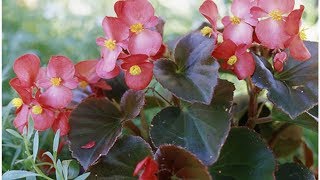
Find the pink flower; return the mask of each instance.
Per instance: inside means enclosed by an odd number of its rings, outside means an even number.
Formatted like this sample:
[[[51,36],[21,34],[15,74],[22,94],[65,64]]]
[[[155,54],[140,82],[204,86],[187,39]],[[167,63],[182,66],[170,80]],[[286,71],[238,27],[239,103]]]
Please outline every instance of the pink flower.
[[[258,0],[258,6],[251,8],[251,14],[256,18],[262,18],[258,23],[255,30],[258,38],[261,42],[261,44],[271,49],[284,49],[284,44],[288,39],[289,37],[285,31],[285,21],[286,15],[292,11],[294,7],[294,0]]]
[[[75,77],[75,69],[73,64],[71,60],[64,56],[52,56],[49,62],[43,77],[39,78],[38,82],[37,82],[40,87],[46,89],[44,93],[40,97],[41,102],[54,108],[63,108],[67,106],[71,102],[72,98],[72,93],[71,89],[76,88],[78,83]]]
[[[255,69],[255,62],[251,53],[247,52],[247,47],[244,43],[238,46],[233,42],[230,40],[226,40],[222,43],[213,51],[212,56],[218,59],[223,60],[221,64],[222,68],[225,69],[231,70],[235,73],[239,80],[245,79],[253,74]]]
[[[250,13],[250,9],[255,5],[256,5],[256,2],[251,0],[234,0],[231,7],[231,11],[233,14],[233,16],[225,16],[222,20],[222,22],[225,27],[223,32],[223,36],[224,40],[229,39],[233,41],[234,43],[238,45],[243,44],[248,44],[248,45],[252,43],[253,32],[253,28],[257,23],[257,19],[254,19]]]
[[[128,50],[130,54],[145,54],[149,56],[153,56],[157,53],[161,46],[162,42],[162,38],[160,33],[156,31],[152,31],[158,23],[158,17],[154,16],[154,9],[150,3],[146,0],[123,0],[115,2],[114,9],[118,17],[122,21],[126,24],[127,28],[126,30],[129,30],[131,35],[130,36],[128,46]]]
[[[287,59],[287,54],[284,52],[280,52],[276,54],[273,60],[274,64],[274,68],[277,72],[281,72],[283,69],[283,65],[284,63]]]
[[[96,67],[99,61],[97,60],[85,60],[87,61],[82,61],[76,64],[75,67],[75,75],[78,79],[79,83],[79,87],[84,89],[90,85],[99,87],[105,90],[111,90],[111,86],[106,83],[105,81],[100,78],[96,72]]]
[[[153,75],[153,64],[149,61],[148,60],[148,56],[146,55],[140,54],[138,55],[132,55],[124,59],[124,63],[120,66],[125,70],[125,81],[127,85],[130,89],[139,90],[141,90],[147,87],[152,79]]]
[[[218,32],[216,29],[217,27],[217,21],[219,16],[218,9],[215,3],[211,0],[205,0],[201,6],[200,6],[199,10],[202,15],[209,21],[212,27],[212,29],[208,27],[204,27],[201,31],[203,35],[205,35],[209,34],[209,36],[213,35],[216,40]]]
[[[304,6],[300,5],[300,9],[292,11],[289,15],[285,23],[286,29],[285,29],[288,35],[290,35],[290,39],[287,41],[285,45],[289,48],[290,54],[293,58],[297,60],[304,61],[310,59],[311,55],[307,48],[306,47],[303,41],[307,39],[304,29],[300,29],[301,20],[302,14],[304,10]]]
[[[127,49],[128,43],[129,31],[126,27],[126,26],[120,19],[113,17],[105,17],[102,23],[103,28],[105,33],[105,38],[103,37],[97,38],[96,42],[97,44],[98,45],[102,47],[101,52],[102,57],[102,61],[98,63],[96,71],[99,76],[103,78],[107,78],[108,76],[107,74],[115,69],[116,65],[116,61],[119,55],[122,51],[122,49]]]
[[[70,126],[68,120],[71,113],[72,112],[68,111],[66,112],[60,112],[56,119],[55,118],[53,125],[52,123],[52,128],[54,131],[55,133],[59,128],[60,130],[60,136],[64,136],[67,135],[70,129]]]

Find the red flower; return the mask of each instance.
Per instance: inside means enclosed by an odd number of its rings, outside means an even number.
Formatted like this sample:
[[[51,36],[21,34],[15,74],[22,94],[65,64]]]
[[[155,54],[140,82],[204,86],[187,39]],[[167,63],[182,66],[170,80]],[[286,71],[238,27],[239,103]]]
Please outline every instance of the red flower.
[[[294,0],[258,0],[258,6],[251,8],[251,12],[255,18],[264,18],[260,20],[256,26],[256,35],[263,45],[271,49],[284,49],[284,44],[288,39],[289,37],[285,31],[285,20],[286,16],[285,15],[289,13],[293,10],[294,6]]]
[[[283,69],[283,64],[286,60],[287,58],[287,54],[284,52],[280,52],[276,54],[273,61],[274,63],[274,68],[277,72],[281,72]]]
[[[239,80],[245,79],[253,74],[255,69],[255,62],[251,53],[247,52],[247,46],[244,44],[238,46],[233,42],[230,40],[226,40],[215,49],[212,54],[215,58],[223,60],[221,64],[222,68],[231,70],[235,73]]]
[[[254,19],[250,13],[250,9],[255,5],[256,5],[256,2],[251,0],[234,0],[231,7],[231,11],[233,14],[233,16],[225,16],[222,20],[222,22],[225,27],[223,32],[223,36],[224,40],[229,39],[233,41],[234,43],[238,45],[243,44],[251,44],[252,42],[253,32],[253,28],[257,23],[257,19]]]
[[[300,30],[300,23],[303,11],[304,11],[304,6],[300,5],[300,9],[292,11],[288,16],[285,26],[286,26],[286,32],[291,36],[289,40],[286,43],[286,47],[288,47],[290,52],[290,54],[293,58],[297,60],[304,61],[310,59],[311,55],[307,48],[306,47],[303,41],[307,39],[304,29]]]
[[[217,21],[219,16],[218,9],[215,3],[211,0],[205,0],[201,6],[200,6],[199,10],[202,15],[209,21],[212,27],[212,29],[206,26],[201,31],[203,35],[209,35],[210,37],[212,34],[215,38],[216,40],[218,32],[216,29],[217,27]]]
[[[127,49],[129,33],[129,31],[126,27],[126,26],[119,18],[111,17],[105,17],[102,23],[103,28],[105,33],[105,38],[101,37],[96,40],[97,45],[102,46],[101,53],[103,59],[97,64],[97,68],[96,71],[99,76],[103,78],[109,78],[108,73],[112,71],[115,71],[116,65],[116,61],[119,55],[122,51],[122,49]]]
[[[160,32],[149,30],[155,27],[158,23],[158,17],[154,16],[154,9],[150,3],[146,0],[124,0],[115,2],[114,9],[119,19],[125,23],[127,27],[126,30],[129,30],[131,35],[130,36],[128,46],[128,50],[130,54],[145,54],[149,56],[153,56],[157,53],[161,46],[162,42],[162,38]]]
[[[133,174],[133,176],[137,176],[140,173],[139,180],[156,180],[158,179],[156,175],[156,174],[158,171],[158,166],[157,162],[150,157],[147,157],[141,161],[137,164]],[[141,171],[142,171],[143,171],[142,174]]]
[[[152,63],[148,61],[148,56],[146,55],[140,54],[138,55],[132,55],[124,59],[124,63],[120,66],[125,70],[125,81],[127,85],[130,89],[139,90],[146,88],[149,84],[152,79],[153,73],[153,65]]]
[[[44,75],[44,77],[39,78],[38,85],[46,90],[40,97],[41,102],[52,107],[57,108],[63,108],[67,106],[71,102],[72,98],[72,93],[71,89],[76,88],[78,83],[75,77],[74,78],[75,70],[74,66],[71,60],[66,57],[62,56],[52,56],[49,61],[48,66]]]
[[[20,84],[22,87],[29,88],[33,86],[37,77],[40,67],[40,60],[36,55],[30,54],[25,54],[16,59],[14,63],[13,68],[14,71],[20,81]]]
[[[55,119],[53,124],[52,127],[55,133],[59,128],[60,130],[60,136],[64,136],[67,135],[70,129],[70,128],[68,120],[71,113],[72,112],[68,111],[66,112],[60,112],[56,119]]]

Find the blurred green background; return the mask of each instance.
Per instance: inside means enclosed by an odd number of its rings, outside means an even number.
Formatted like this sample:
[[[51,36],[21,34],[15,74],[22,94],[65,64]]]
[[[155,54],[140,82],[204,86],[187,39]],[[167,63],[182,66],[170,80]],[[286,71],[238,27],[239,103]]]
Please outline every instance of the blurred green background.
[[[104,35],[100,24],[105,15],[114,16],[113,5],[116,0],[95,0],[93,1],[83,0],[2,0],[2,21],[3,25],[2,40],[2,77],[3,97],[2,101],[3,105],[3,129],[12,128],[12,109],[7,105],[16,94],[10,87],[8,83],[10,79],[14,77],[12,66],[15,59],[25,53],[35,53],[40,57],[43,65],[49,60],[50,56],[59,54],[67,56],[75,62],[88,59],[95,59],[99,57],[99,49],[94,42],[96,38]],[[150,0],[155,8],[157,15],[163,18],[166,22],[164,32],[164,41],[166,42],[197,28],[205,20],[198,11],[198,9],[203,1],[201,0]],[[318,31],[317,27],[318,23],[318,0],[296,0],[296,8],[301,4],[305,4],[305,12],[303,18],[303,27],[307,28],[308,40],[318,41]],[[15,139],[3,133],[3,153],[4,160],[3,167],[3,171],[14,168],[22,168],[18,165],[14,164],[14,160],[21,158],[21,149],[19,149]],[[215,0],[219,8],[221,17],[228,15],[231,0]],[[310,140],[316,150],[317,148],[317,135],[312,134],[305,137]]]

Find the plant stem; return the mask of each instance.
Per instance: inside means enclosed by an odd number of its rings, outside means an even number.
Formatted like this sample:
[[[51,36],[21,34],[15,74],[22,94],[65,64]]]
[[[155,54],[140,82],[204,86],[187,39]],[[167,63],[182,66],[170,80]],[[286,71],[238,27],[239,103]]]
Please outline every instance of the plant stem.
[[[155,93],[166,102],[172,106],[172,103],[169,101],[164,97],[157,91],[156,90],[155,88],[149,87],[149,89],[151,89],[153,93]]]
[[[254,128],[256,124],[255,122],[257,118],[258,108],[258,96],[260,91],[252,82],[251,77],[247,79],[247,83],[249,96],[250,100],[249,98],[248,116],[248,120],[246,124],[246,126],[252,129]]]
[[[256,124],[260,124],[267,123],[272,121],[272,117],[268,116],[268,117],[257,118],[255,121]]]

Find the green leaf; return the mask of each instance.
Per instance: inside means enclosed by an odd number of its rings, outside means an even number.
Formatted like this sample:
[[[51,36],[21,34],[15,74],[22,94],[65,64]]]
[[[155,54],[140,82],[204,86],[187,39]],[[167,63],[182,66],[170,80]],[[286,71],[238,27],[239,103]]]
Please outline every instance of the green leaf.
[[[57,153],[59,145],[60,131],[60,129],[58,129],[58,130],[55,134],[53,142],[53,154],[55,160],[57,156]]]
[[[28,123],[28,127],[27,138],[29,141],[31,137],[32,137],[34,129],[34,122],[31,117],[30,119],[29,117]]]
[[[74,109],[70,116],[70,120],[69,121],[71,129],[69,133],[70,147],[73,156],[78,160],[86,171],[90,165],[97,161],[100,156],[106,155],[115,142],[117,138],[120,134],[122,129],[121,121],[122,119],[122,115],[119,109],[113,104],[105,98],[93,98],[93,97],[85,100]],[[93,146],[89,148],[84,148],[84,146],[93,141]]]
[[[308,110],[314,106],[318,103],[318,43],[312,42],[305,42],[307,47],[311,54],[312,58],[304,62],[297,61],[291,58],[289,58],[284,66],[283,72],[274,76],[270,70],[266,68],[263,62],[265,60],[261,57],[255,56],[256,65],[256,69],[254,74],[252,77],[254,83],[260,88],[268,90],[268,99],[275,104],[275,106],[282,110],[286,113],[293,119],[307,110]]]
[[[145,103],[145,95],[144,91],[141,91],[129,90],[122,96],[120,105],[121,109],[123,115],[125,120],[129,120],[133,119],[137,116],[138,116]]]
[[[307,167],[294,163],[287,163],[279,166],[279,168],[275,175],[277,180],[315,180],[315,176],[314,175]]]
[[[294,119],[291,119],[290,117],[279,110],[275,108],[273,108],[272,113],[272,119],[276,121],[281,121],[295,124],[311,130],[315,132],[318,132],[318,118],[312,115],[311,113],[307,112],[304,113],[300,115]]]
[[[222,148],[219,158],[216,163],[209,167],[209,170],[213,178],[218,180],[221,179],[249,180],[269,180],[274,179],[275,161],[274,157],[271,150],[267,146],[264,141],[260,136],[260,135],[249,129],[245,128],[232,128],[226,141]]]
[[[159,167],[158,178],[161,179],[193,179],[210,180],[211,178],[206,166],[202,164],[202,162],[198,159],[193,154],[182,148],[174,145],[161,145],[155,155],[155,159],[158,163]]]
[[[100,161],[89,169],[91,173],[90,179],[94,179],[98,178],[105,179],[137,179],[133,175],[134,170],[137,164],[147,156],[152,156],[152,151],[149,145],[142,138],[135,136],[124,136],[118,139],[114,146],[109,151],[108,155],[102,157]]]
[[[206,104],[210,104],[214,89],[217,83],[219,66],[218,62],[210,58],[214,47],[214,39],[204,36],[198,31],[189,34],[181,39],[176,46],[174,54],[175,58],[175,62],[165,59],[157,60],[154,65],[154,75],[158,82],[165,88],[172,92],[173,94],[182,99],[189,102],[198,102]]]
[[[10,129],[6,129],[7,132],[16,137],[23,140],[23,138],[19,133],[14,130]]]
[[[36,161],[39,145],[39,134],[37,130],[34,136],[33,143],[33,160],[35,163],[35,159]]]
[[[23,178],[28,177],[35,176],[39,176],[39,175],[33,172],[26,171],[22,170],[13,170],[5,172],[2,176],[2,179],[7,180],[11,180]]]
[[[58,159],[56,165],[55,173],[56,172],[55,174],[57,179],[58,180],[64,180],[63,173],[63,169],[62,164],[60,160],[61,159]]]
[[[74,160],[72,160],[69,165],[68,170],[68,179],[73,179],[78,176],[79,172],[80,172],[80,168],[78,163]]]
[[[227,136],[230,129],[230,115],[229,111],[233,97],[234,86],[230,83],[224,80],[220,80],[216,88],[212,102],[209,106],[197,103],[181,109],[177,107],[168,107],[159,112],[153,119],[150,133],[153,141],[156,146],[160,146],[162,144],[172,144],[182,146],[193,153],[207,165],[214,163],[217,159],[222,146]]]
[[[81,175],[74,179],[75,180],[86,180],[87,178],[88,176],[89,178],[90,172],[86,172],[88,173],[85,173]]]
[[[69,175],[68,174],[69,171],[68,171],[70,163],[73,161],[71,160],[63,160],[62,163],[62,170],[64,178],[65,179],[67,180]]]

